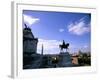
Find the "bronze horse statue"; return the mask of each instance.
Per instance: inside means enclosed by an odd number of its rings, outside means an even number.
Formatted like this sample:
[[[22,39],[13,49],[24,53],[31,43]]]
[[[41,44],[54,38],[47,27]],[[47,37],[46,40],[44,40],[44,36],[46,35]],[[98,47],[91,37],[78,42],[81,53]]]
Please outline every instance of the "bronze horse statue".
[[[66,52],[69,46],[69,43],[66,43],[66,45],[64,39],[62,45],[59,45],[60,49],[61,47],[61,51],[64,49],[66,49]]]

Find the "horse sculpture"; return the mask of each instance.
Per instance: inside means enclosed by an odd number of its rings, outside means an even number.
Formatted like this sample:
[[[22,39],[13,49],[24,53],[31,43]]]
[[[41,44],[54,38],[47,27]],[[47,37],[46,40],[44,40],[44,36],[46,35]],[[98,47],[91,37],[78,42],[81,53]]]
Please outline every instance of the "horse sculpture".
[[[69,46],[69,43],[66,43],[66,45],[64,40],[63,39],[63,44],[58,46],[61,48],[61,52],[63,49],[66,49],[66,52]]]

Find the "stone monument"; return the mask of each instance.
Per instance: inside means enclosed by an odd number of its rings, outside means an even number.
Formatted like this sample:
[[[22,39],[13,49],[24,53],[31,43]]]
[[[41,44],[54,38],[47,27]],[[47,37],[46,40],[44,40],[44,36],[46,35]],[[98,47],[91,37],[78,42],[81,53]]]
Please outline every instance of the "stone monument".
[[[69,43],[65,43],[64,39],[62,45],[59,45],[59,46],[61,49],[60,55],[59,55],[61,60],[60,61],[60,65],[61,67],[65,67],[72,66],[72,60],[70,55],[68,51],[67,50],[69,46]],[[63,50],[66,49],[66,51]]]

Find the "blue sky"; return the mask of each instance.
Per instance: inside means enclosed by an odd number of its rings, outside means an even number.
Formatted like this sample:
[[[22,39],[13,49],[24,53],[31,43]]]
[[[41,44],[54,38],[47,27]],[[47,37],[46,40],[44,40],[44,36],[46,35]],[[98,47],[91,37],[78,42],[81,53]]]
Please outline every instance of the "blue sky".
[[[68,52],[69,51],[71,53],[77,52],[77,51],[81,50],[85,52],[88,51],[90,51],[91,29],[90,30],[91,26],[91,14],[89,13],[79,13],[71,12],[73,13],[67,12],[58,12],[42,11],[36,11],[28,10],[24,10],[23,13],[24,20],[23,22],[27,24],[32,30],[33,35],[39,39],[38,47],[38,51],[36,52],[40,53],[41,51],[41,47],[43,43],[44,49],[44,54],[50,54],[54,53],[55,54],[59,53],[60,49],[59,51],[59,44],[63,43],[62,42],[62,40],[64,40],[70,44]]]

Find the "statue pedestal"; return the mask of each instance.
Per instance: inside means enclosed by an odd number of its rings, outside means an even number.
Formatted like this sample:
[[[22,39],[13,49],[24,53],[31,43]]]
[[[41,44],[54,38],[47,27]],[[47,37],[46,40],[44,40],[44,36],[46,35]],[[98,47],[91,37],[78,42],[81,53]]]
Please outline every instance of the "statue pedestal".
[[[61,67],[65,67],[72,66],[72,62],[71,57],[68,52],[62,52],[60,53],[61,59],[60,63]]]

